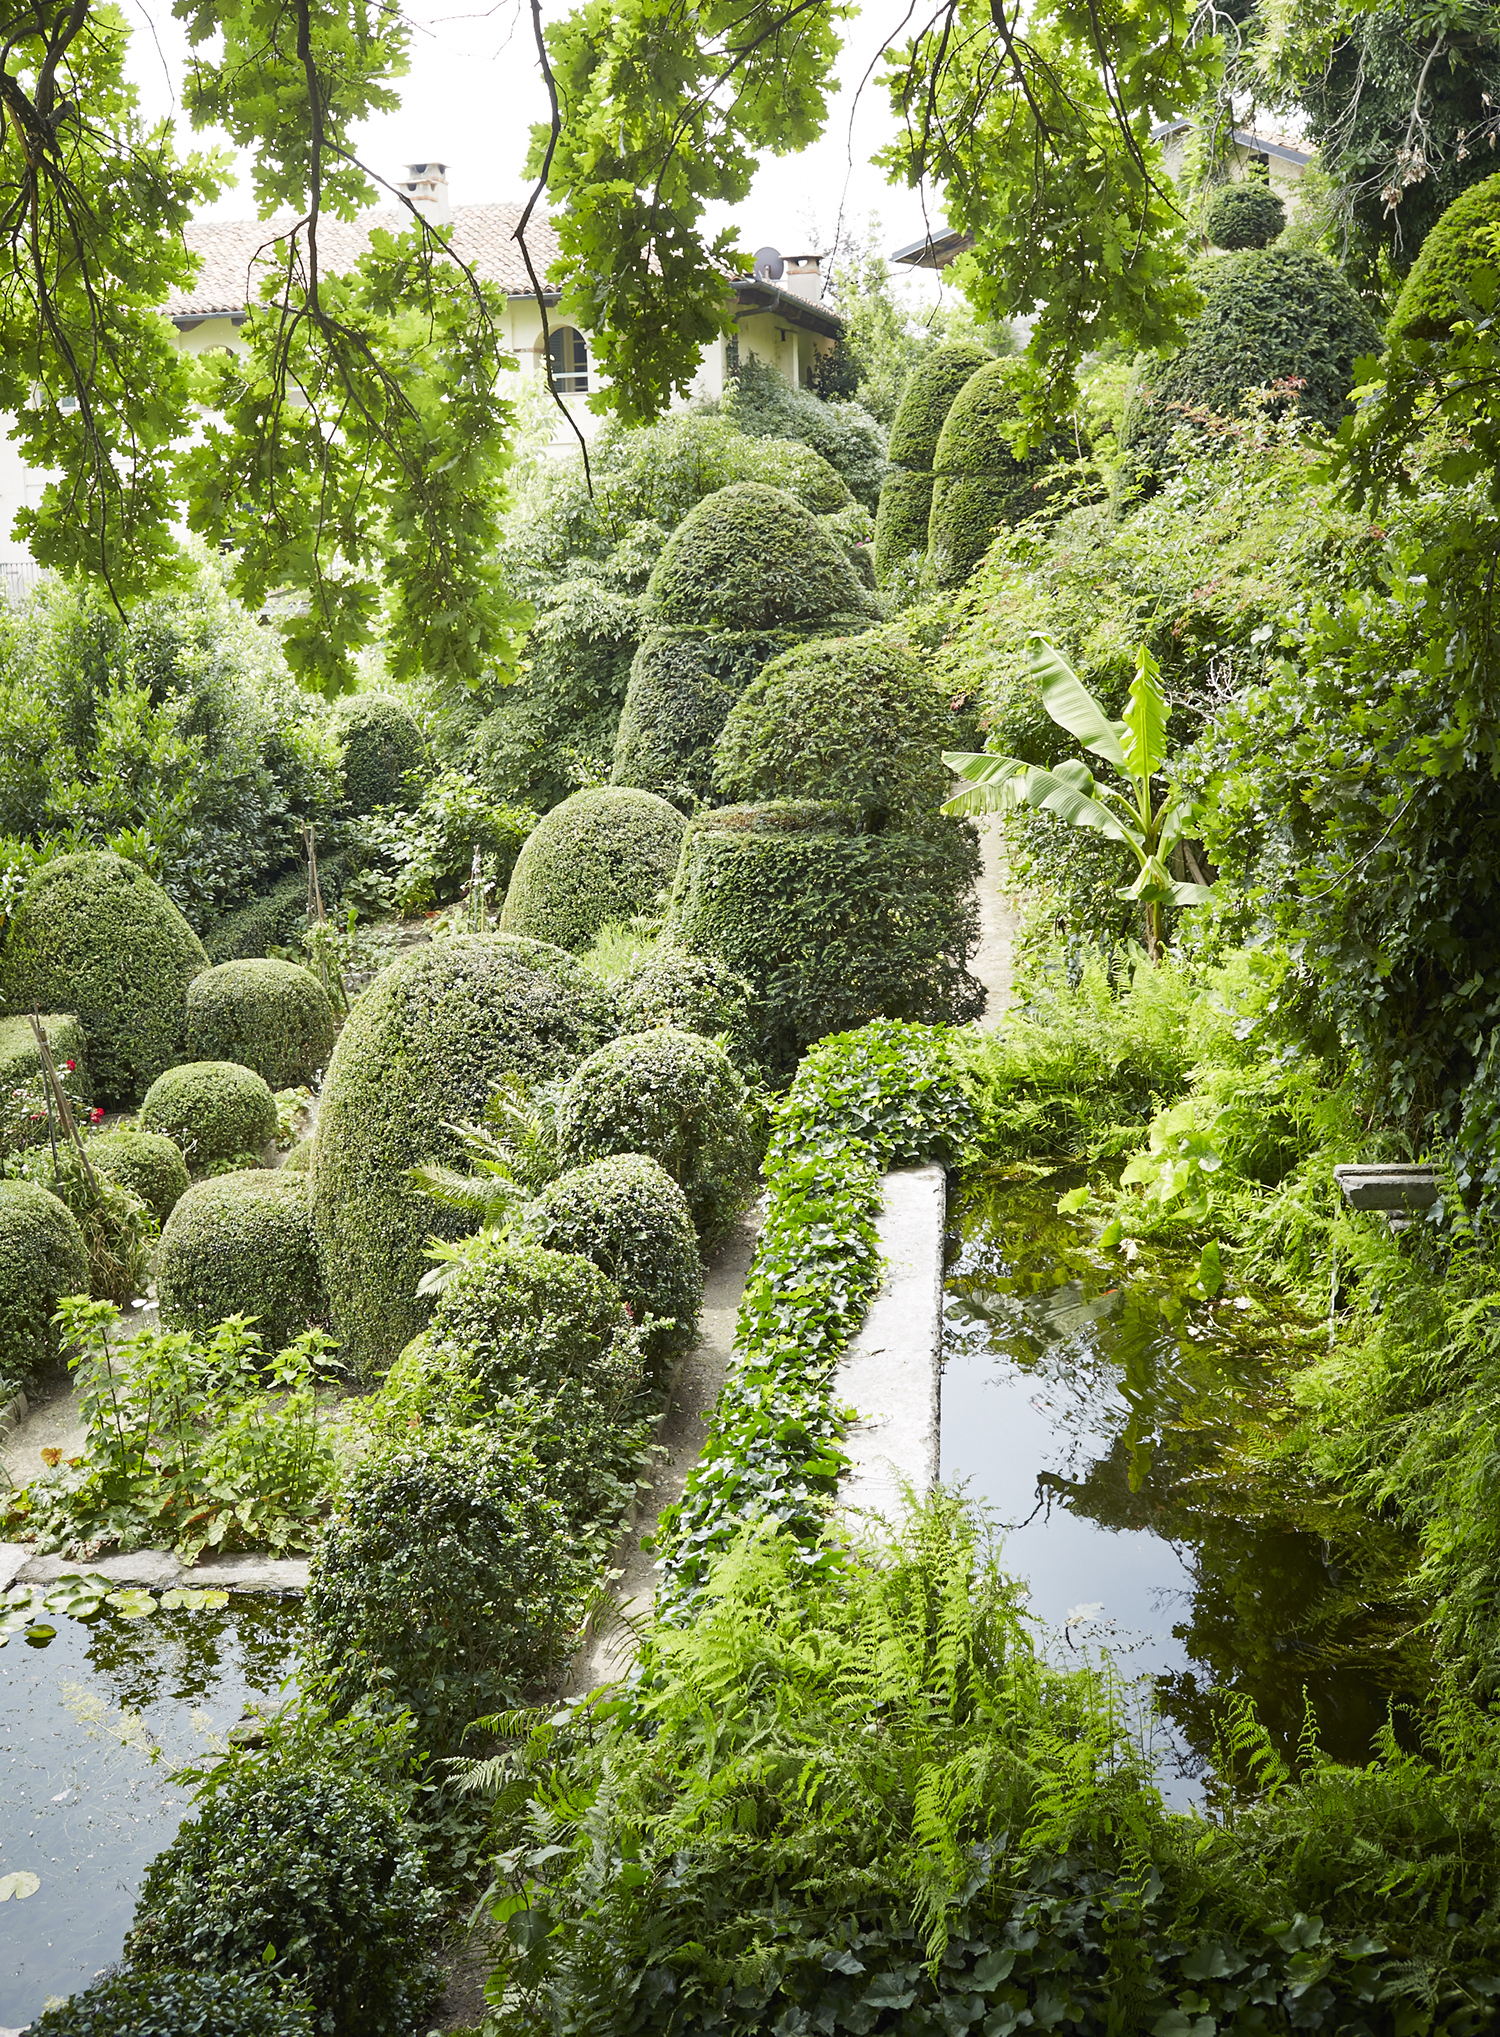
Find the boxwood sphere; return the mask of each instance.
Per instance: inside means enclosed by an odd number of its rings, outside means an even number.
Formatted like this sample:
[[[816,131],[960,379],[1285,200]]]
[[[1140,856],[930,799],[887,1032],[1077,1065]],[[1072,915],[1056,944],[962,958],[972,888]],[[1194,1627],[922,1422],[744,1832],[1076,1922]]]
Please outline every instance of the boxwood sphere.
[[[577,792],[543,817],[524,844],[511,877],[501,918],[501,931],[530,936],[574,952],[588,946],[605,922],[622,921],[650,910],[670,883],[680,854],[685,821],[669,802],[648,791],[611,786]]]
[[[282,1991],[272,1981],[249,1974],[166,1969],[147,1973],[115,1972],[46,2011],[27,2026],[27,2037],[211,2037],[305,2037],[315,2037],[310,2007]]]
[[[161,1222],[165,1223],[189,1185],[188,1169],[179,1144],[164,1133],[121,1129],[97,1135],[89,1141],[88,1154],[98,1176],[131,1189]]]
[[[431,1236],[459,1236],[467,1221],[421,1195],[408,1177],[411,1167],[432,1158],[460,1168],[467,1162],[451,1123],[480,1118],[493,1080],[515,1070],[530,1082],[569,1072],[615,1030],[609,993],[571,956],[549,944],[504,934],[448,940],[412,951],[383,970],[355,1006],[336,1046],[325,1084],[311,1171],[314,1216],[337,1329],[357,1370],[371,1377],[423,1326],[432,1305],[414,1292],[428,1265],[424,1249]]]
[[[528,1212],[528,1233],[554,1252],[583,1255],[607,1275],[639,1323],[649,1314],[671,1325],[652,1334],[647,1347],[659,1373],[693,1344],[701,1308],[704,1276],[692,1215],[683,1191],[657,1161],[640,1154],[620,1154],[567,1170],[547,1186]]]
[[[1261,248],[1268,245],[1280,235],[1287,222],[1282,199],[1258,178],[1223,185],[1211,199],[1203,216],[1203,231],[1212,244],[1227,251]]]
[[[343,771],[346,801],[354,815],[365,815],[378,806],[400,802],[404,795],[403,775],[425,763],[426,747],[420,728],[409,710],[400,701],[381,693],[360,693],[337,704],[335,726],[343,746]]]
[[[275,1136],[277,1125],[275,1100],[264,1078],[248,1067],[230,1061],[204,1060],[183,1063],[164,1072],[150,1087],[138,1113],[137,1129],[167,1134],[180,1146],[191,1170],[200,1174],[216,1161],[259,1151]]]
[[[935,482],[929,528],[929,567],[938,587],[958,587],[972,575],[999,529],[1020,522],[1045,506],[1052,492],[1041,478],[1065,450],[1060,440],[1049,438],[1021,459],[1012,452],[1012,440],[1020,419],[1021,394],[1029,369],[1024,359],[992,359],[966,381],[949,410],[934,458]]]
[[[499,1235],[487,1238],[478,1258],[461,1268],[437,1301],[425,1342],[447,1343],[475,1352],[479,1380],[491,1398],[529,1388],[548,1394],[570,1379],[600,1385],[611,1399],[640,1385],[639,1359],[621,1338],[630,1328],[618,1287],[589,1255]]]
[[[736,631],[824,627],[840,617],[878,618],[879,610],[842,550],[807,509],[781,490],[745,482],[720,490],[699,502],[673,533],[652,573],[642,604],[648,616],[658,624]]]
[[[15,1010],[64,1011],[77,1015],[88,1042],[90,1071],[96,1095],[106,1101],[132,1100],[180,1057],[185,1031],[186,989],[208,960],[200,942],[172,900],[143,870],[109,852],[88,852],[57,858],[34,871],[9,922],[0,968],[0,1000]]]
[[[708,1240],[721,1236],[748,1201],[759,1159],[760,1116],[742,1078],[720,1046],[695,1034],[662,1028],[622,1038],[600,1049],[577,1069],[563,1091],[557,1115],[559,1155],[569,1165],[580,1165],[616,1154],[644,1154],[656,1160],[684,1192],[695,1226]]]
[[[888,453],[892,468],[882,485],[874,541],[874,569],[877,585],[888,586],[899,566],[913,553],[925,560],[933,482],[930,477],[942,427],[960,389],[993,356],[977,343],[959,342],[937,347],[920,361],[908,376],[892,425]]]
[[[335,1039],[335,1014],[323,985],[303,966],[277,959],[233,960],[205,970],[190,986],[187,1001],[187,1046],[190,1059],[231,1061],[255,1070],[273,1091],[308,1084],[327,1066]]]
[[[1468,316],[1468,281],[1475,266],[1496,264],[1495,230],[1500,227],[1500,172],[1468,188],[1448,206],[1428,234],[1407,277],[1389,324],[1387,338],[1392,341],[1404,336],[1430,340],[1445,337],[1459,318]]]
[[[261,1168],[225,1175],[196,1184],[180,1200],[163,1229],[156,1256],[156,1284],[163,1326],[206,1332],[233,1314],[253,1315],[266,1352],[280,1351],[310,1327],[325,1327],[330,1313],[314,1235],[306,1174]]]
[[[616,985],[616,1004],[620,1033],[639,1033],[663,1026],[722,1039],[731,1058],[744,1074],[756,1072],[756,1026],[752,1010],[754,994],[748,981],[713,956],[697,955],[663,938],[648,957],[635,965]]]
[[[25,1386],[59,1353],[59,1335],[50,1321],[62,1296],[87,1293],[90,1285],[87,1251],[76,1219],[58,1197],[30,1181],[0,1179],[0,1383]]]

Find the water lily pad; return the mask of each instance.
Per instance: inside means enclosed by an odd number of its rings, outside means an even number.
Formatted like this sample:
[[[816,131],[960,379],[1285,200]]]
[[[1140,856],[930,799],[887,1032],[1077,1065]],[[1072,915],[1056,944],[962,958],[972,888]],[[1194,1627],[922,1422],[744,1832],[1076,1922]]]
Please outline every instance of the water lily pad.
[[[0,1903],[12,1899],[23,1900],[35,1894],[41,1886],[39,1877],[33,1873],[22,1870],[9,1873],[0,1877]]]

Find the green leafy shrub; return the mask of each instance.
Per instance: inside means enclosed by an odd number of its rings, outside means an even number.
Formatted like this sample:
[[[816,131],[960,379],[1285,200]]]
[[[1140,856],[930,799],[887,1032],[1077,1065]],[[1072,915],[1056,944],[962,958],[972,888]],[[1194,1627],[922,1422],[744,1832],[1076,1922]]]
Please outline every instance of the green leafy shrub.
[[[929,566],[938,587],[955,588],[970,578],[1000,527],[1019,523],[1046,507],[1055,492],[1043,479],[1065,450],[1061,440],[1049,439],[1021,458],[1012,449],[1020,423],[1020,400],[1029,370],[1022,358],[990,361],[968,378],[949,409],[933,460],[935,481],[929,525]]]
[[[353,832],[365,866],[346,885],[347,898],[361,906],[410,915],[456,899],[471,886],[475,850],[479,850],[481,875],[488,897],[502,893],[518,854],[537,819],[531,808],[496,802],[487,789],[463,772],[445,769],[428,783],[415,812],[393,806],[374,809]]]
[[[875,512],[886,465],[885,435],[877,420],[855,402],[825,401],[810,390],[793,388],[775,368],[746,354],[724,398],[724,413],[738,431],[755,440],[782,439],[804,442],[824,459],[868,512]]]
[[[188,1169],[179,1145],[166,1134],[127,1129],[120,1129],[95,1135],[88,1143],[88,1156],[99,1178],[119,1183],[139,1197],[160,1223],[165,1223],[189,1185]]]
[[[282,1171],[299,1173],[305,1175],[309,1173],[311,1167],[314,1143],[313,1136],[300,1139],[287,1153],[282,1162]]]
[[[35,1147],[12,1166],[12,1172],[53,1194],[67,1206],[79,1227],[88,1261],[87,1290],[94,1298],[117,1302],[129,1301],[143,1293],[150,1277],[151,1249],[158,1227],[155,1217],[134,1190],[96,1172],[73,1143],[59,1138],[57,1148]]]
[[[758,1056],[767,1068],[788,1074],[811,1041],[878,1016],[958,1023],[980,1014],[984,993],[964,966],[977,936],[977,909],[972,892],[979,862],[975,837],[962,823],[932,816],[880,834],[851,832],[847,811],[807,801],[702,811],[691,823],[668,914],[667,937],[688,950],[718,957],[755,989]]]
[[[603,924],[649,912],[670,883],[680,854],[684,825],[681,815],[664,799],[645,791],[610,785],[576,793],[544,817],[524,845],[512,875],[500,922],[503,932],[532,936],[573,952],[587,947]]]
[[[993,357],[977,343],[959,342],[936,347],[915,366],[908,377],[892,425],[888,450],[891,467],[882,486],[874,540],[874,571],[878,586],[889,586],[898,568],[914,556],[919,563],[926,558],[933,484],[931,474],[943,425],[958,393],[976,371]]]
[[[84,1242],[74,1217],[58,1197],[29,1180],[0,1179],[0,1380],[24,1387],[59,1353],[59,1336],[51,1320],[62,1296],[87,1292],[90,1269]]]
[[[826,627],[855,618],[879,619],[878,606],[859,581],[845,556],[808,511],[780,490],[745,482],[719,491],[698,504],[673,534],[652,573],[642,606],[656,625],[739,631]]]
[[[133,864],[105,851],[63,856],[40,866],[29,881],[10,919],[0,960],[0,1000],[16,1012],[68,1010],[76,1014],[87,1038],[89,1068],[96,1092],[105,1102],[135,1097],[179,1057],[184,1037],[186,990],[208,959],[196,935],[160,886]]]
[[[1500,177],[1498,173],[1469,188],[1449,205],[1425,239],[1403,286],[1388,326],[1388,343],[1407,338],[1437,340],[1445,338],[1457,320],[1475,315],[1468,282],[1476,267],[1497,265],[1495,230],[1500,224]]]
[[[335,1016],[326,992],[309,970],[271,958],[230,961],[205,970],[190,985],[187,1002],[187,1049],[190,1060],[231,1062],[254,1070],[273,1091],[311,1082],[327,1066],[335,1038]]]
[[[593,1262],[611,1281],[639,1323],[649,1315],[663,1325],[647,1339],[647,1347],[659,1374],[692,1346],[703,1296],[703,1270],[691,1211],[683,1191],[655,1159],[626,1152],[565,1171],[545,1187],[527,1212],[527,1232],[552,1252],[578,1254]]]
[[[568,1072],[614,1031],[610,996],[571,955],[516,935],[453,939],[413,951],[382,971],[359,1001],[339,1038],[326,1080],[312,1167],[313,1211],[337,1328],[357,1369],[370,1377],[422,1327],[430,1306],[416,1294],[430,1235],[456,1237],[465,1224],[461,1214],[435,1209],[410,1180],[409,1169],[430,1159],[457,1165],[463,1153],[453,1122],[479,1119],[494,1081],[513,1071],[531,1082]]]
[[[756,1073],[756,1029],[752,1011],[753,993],[748,982],[714,957],[697,955],[666,941],[659,941],[651,953],[639,961],[615,984],[615,995],[621,1033],[640,1033],[661,1025],[722,1040],[730,1057],[744,1074]]]
[[[615,784],[652,791],[687,812],[710,796],[714,745],[735,702],[768,661],[801,641],[797,632],[786,630],[757,632],[657,629],[645,638],[632,665],[630,686],[617,730],[612,776]]]
[[[426,758],[426,745],[415,719],[400,700],[374,692],[357,694],[337,704],[333,725],[342,749],[342,771],[346,801],[353,814],[363,815],[380,806],[401,802],[406,789],[402,781],[407,773],[421,768]]]
[[[1286,212],[1281,198],[1265,183],[1253,177],[1221,186],[1207,206],[1202,219],[1203,233],[1214,246],[1227,251],[1263,248],[1279,237],[1286,224]]]
[[[215,1162],[262,1150],[276,1135],[277,1121],[274,1097],[264,1078],[248,1067],[226,1061],[183,1062],[158,1077],[147,1092],[137,1117],[138,1130],[165,1133],[181,1147],[192,1171],[204,1172]]]
[[[617,1287],[588,1256],[490,1233],[469,1254],[437,1302],[426,1339],[429,1346],[447,1343],[474,1351],[477,1383],[490,1399],[525,1386],[549,1393],[566,1381],[590,1382],[610,1375],[623,1376],[630,1391],[639,1383],[639,1366],[628,1345],[629,1325]]]
[[[63,1082],[71,1104],[89,1104],[93,1098],[87,1065],[87,1049],[84,1031],[78,1018],[71,1014],[41,1014],[41,1024],[53,1061]],[[41,1060],[28,1015],[0,1018],[0,1094],[34,1081],[41,1074]]]
[[[252,1318],[269,1348],[279,1350],[309,1327],[327,1325],[329,1308],[317,1253],[306,1173],[280,1168],[229,1174],[198,1183],[180,1200],[163,1230],[156,1258],[157,1289],[163,1326],[204,1333],[232,1315]]]
[[[304,869],[290,872],[262,894],[232,911],[205,930],[204,943],[210,964],[267,956],[273,948],[293,945],[307,924],[308,880]],[[326,911],[331,912],[339,901],[349,859],[341,852],[318,858],[319,884]]]
[[[719,1238],[741,1212],[752,1190],[759,1153],[759,1116],[743,1079],[720,1047],[699,1035],[660,1028],[611,1042],[585,1061],[569,1079],[558,1107],[558,1148],[565,1165],[578,1166],[616,1154],[646,1155],[656,1160],[682,1189],[698,1231],[707,1239]]]
[[[313,2037],[314,2025],[309,2008],[265,1979],[246,1975],[164,1969],[145,1974],[131,1972],[108,1976],[45,2012],[28,2026],[29,2037]]]
[[[309,2001],[318,2037],[408,2037],[436,2008],[440,1987],[432,1957],[442,1907],[407,1824],[403,1797],[359,1772],[340,1772],[331,1761],[319,1765],[243,1766],[208,1797],[146,1870],[126,1951],[133,1967],[151,1974],[184,1966],[229,1974],[266,1975]]]

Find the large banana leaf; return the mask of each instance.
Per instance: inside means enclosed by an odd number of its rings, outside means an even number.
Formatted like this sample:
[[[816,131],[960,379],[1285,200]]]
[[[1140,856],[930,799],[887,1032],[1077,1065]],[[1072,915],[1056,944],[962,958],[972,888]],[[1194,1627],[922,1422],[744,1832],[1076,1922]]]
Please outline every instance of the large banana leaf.
[[[1070,823],[1132,846],[1140,856],[1142,850],[1137,832],[1093,795],[1094,781],[1086,765],[1075,759],[1050,770],[1004,755],[984,753],[945,753],[944,761],[957,776],[976,782],[976,791],[956,794],[941,809],[950,816],[1013,810],[1021,806],[1052,811]]]
[[[1128,775],[1129,767],[1123,742],[1126,725],[1112,722],[1057,649],[1041,637],[1032,639],[1029,655],[1031,671],[1040,684],[1042,703],[1049,716],[1059,725],[1074,735],[1085,748],[1094,751]]]
[[[1018,804],[1053,812],[1070,824],[1129,845],[1140,856],[1142,849],[1139,835],[1099,800],[1081,791],[1076,783],[1061,774],[1031,765],[1023,778],[1017,775],[1014,796]]]
[[[973,781],[973,789],[958,793],[943,804],[941,811],[949,816],[966,817],[988,813],[1014,811],[1020,803],[1015,782],[1031,768],[1022,760],[1000,754],[980,753],[944,753],[943,761],[956,776]]]
[[[1130,775],[1143,788],[1161,767],[1166,755],[1166,731],[1170,710],[1161,686],[1159,667],[1148,647],[1143,644],[1138,648],[1136,671],[1130,693],[1125,722],[1125,757]]]

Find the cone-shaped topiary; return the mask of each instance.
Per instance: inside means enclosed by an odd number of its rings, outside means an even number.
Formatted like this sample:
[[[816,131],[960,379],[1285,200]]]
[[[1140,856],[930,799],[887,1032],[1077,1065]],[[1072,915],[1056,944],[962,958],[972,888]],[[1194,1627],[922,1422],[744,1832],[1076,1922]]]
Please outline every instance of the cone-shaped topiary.
[[[181,1055],[184,1033],[187,985],[207,964],[204,948],[173,901],[143,870],[109,852],[84,852],[43,864],[32,874],[11,917],[0,959],[0,1002],[21,1013],[31,1010],[75,1012],[84,1030],[94,1093],[107,1102],[134,1098]]]
[[[278,959],[247,959],[228,962],[204,971],[190,986],[187,1003],[187,1047],[191,1059],[232,1061],[255,1070],[274,1091],[310,1083],[328,1064],[335,1038],[335,1015],[326,991],[308,969]]]
[[[88,1143],[89,1158],[99,1178],[120,1184],[137,1195],[163,1224],[189,1186],[190,1177],[180,1146],[167,1134],[125,1129],[95,1135]]]
[[[842,551],[808,510],[784,492],[752,482],[723,489],[699,502],[673,534],[652,573],[642,604],[648,617],[658,625],[737,631],[823,628],[847,618],[877,619],[880,612]]]
[[[999,528],[1018,523],[1045,506],[1053,491],[1041,479],[1065,449],[1060,441],[1049,438],[1021,459],[1011,449],[1020,418],[1020,396],[1029,368],[1022,358],[992,360],[968,379],[950,407],[934,458],[935,481],[929,527],[929,569],[938,587],[957,587],[973,573]]]
[[[28,1387],[37,1372],[57,1356],[59,1344],[52,1318],[61,1297],[89,1290],[89,1263],[82,1235],[72,1214],[59,1198],[30,1181],[0,1178],[0,1385]]]
[[[1495,234],[1500,227],[1500,172],[1464,191],[1443,213],[1425,239],[1398,298],[1387,332],[1389,342],[1405,335],[1419,340],[1445,337],[1458,319],[1472,315],[1467,282],[1476,266],[1500,266]]]
[[[191,1171],[201,1174],[217,1161],[259,1153],[276,1134],[277,1121],[274,1097],[264,1079],[248,1067],[225,1061],[186,1062],[168,1070],[151,1085],[138,1113],[137,1126],[142,1131],[163,1133],[180,1145]]]
[[[605,922],[626,920],[650,910],[671,881],[680,853],[685,821],[675,807],[651,792],[611,785],[577,792],[543,817],[524,844],[511,877],[501,918],[501,931],[531,936],[574,952],[586,948]]]
[[[371,692],[354,695],[337,704],[335,726],[343,748],[343,772],[347,804],[355,815],[367,814],[377,806],[400,802],[406,790],[402,783],[404,774],[425,764],[426,746],[418,723],[403,703],[388,695]]]
[[[874,570],[878,586],[889,585],[897,569],[914,554],[919,563],[926,558],[932,489],[931,473],[942,428],[960,388],[993,356],[977,343],[957,342],[934,348],[910,372],[892,426],[888,450],[891,469],[882,485],[874,543]]]
[[[253,1315],[266,1352],[280,1351],[310,1326],[327,1327],[329,1312],[313,1231],[307,1174],[262,1168],[222,1176],[198,1183],[179,1201],[166,1224],[157,1249],[156,1280],[163,1326],[206,1332],[233,1314]]]
[[[1280,197],[1257,177],[1223,185],[1211,199],[1203,215],[1203,232],[1213,245],[1228,252],[1266,247],[1280,235],[1286,224],[1285,207]]]
[[[494,1080],[514,1070],[530,1081],[567,1073],[614,1032],[611,1001],[605,989],[565,951],[518,935],[456,938],[412,951],[382,971],[357,1003],[334,1051],[325,1085],[311,1172],[314,1216],[336,1324],[357,1371],[373,1377],[424,1324],[432,1305],[416,1295],[429,1237],[460,1235],[464,1220],[421,1195],[408,1176],[412,1166],[433,1159],[459,1167],[465,1160],[451,1123],[480,1118]]]

